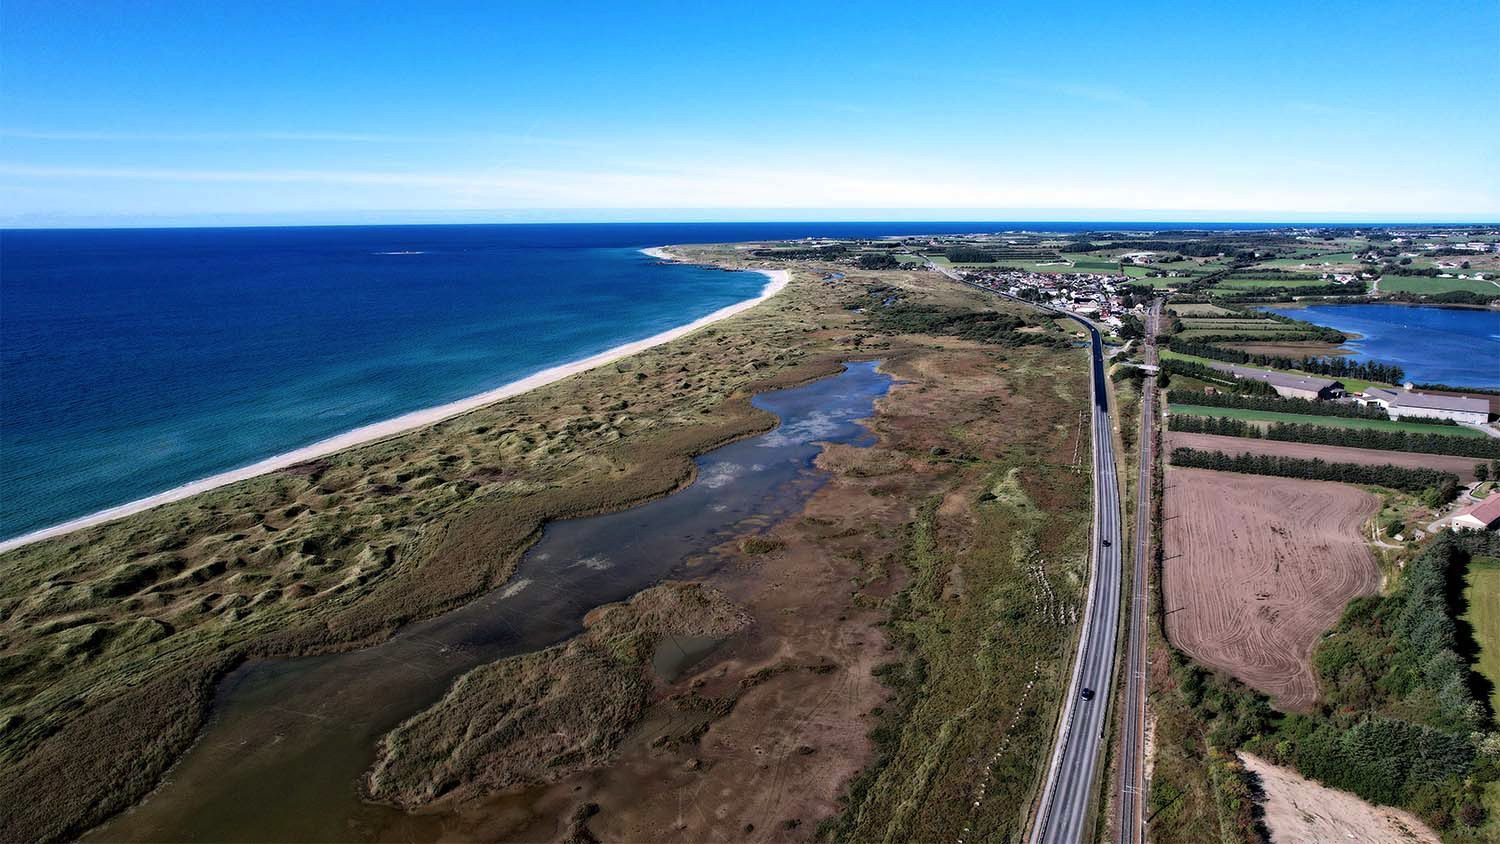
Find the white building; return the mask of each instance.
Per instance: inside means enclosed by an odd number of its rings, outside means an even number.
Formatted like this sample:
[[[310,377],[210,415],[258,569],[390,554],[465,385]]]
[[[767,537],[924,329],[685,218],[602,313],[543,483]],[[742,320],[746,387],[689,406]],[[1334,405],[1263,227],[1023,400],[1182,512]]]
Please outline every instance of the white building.
[[[1500,522],[1500,492],[1492,492],[1487,498],[1460,511],[1451,521],[1451,525],[1455,530],[1460,529],[1486,530]]]
[[[1484,399],[1459,396],[1437,395],[1415,392],[1405,389],[1399,391],[1380,388],[1370,388],[1363,393],[1367,400],[1377,403],[1385,409],[1392,419],[1412,418],[1445,419],[1464,424],[1483,425],[1489,420],[1489,402]]]

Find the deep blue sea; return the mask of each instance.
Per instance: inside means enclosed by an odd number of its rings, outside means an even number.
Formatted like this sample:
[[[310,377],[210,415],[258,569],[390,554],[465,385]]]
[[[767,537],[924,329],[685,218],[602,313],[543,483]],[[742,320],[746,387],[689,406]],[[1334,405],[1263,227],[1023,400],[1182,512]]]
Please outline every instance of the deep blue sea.
[[[1266,308],[1270,311],[1361,336],[1345,344],[1356,360],[1375,360],[1402,365],[1410,382],[1463,386],[1500,388],[1500,311],[1391,304],[1360,304],[1356,305],[1316,305],[1294,308]]]
[[[635,251],[644,246],[780,238],[1014,230],[1161,229],[1175,224],[939,223],[576,224],[0,231],[0,539],[150,495],[384,419],[473,395],[538,371],[666,330],[757,294],[766,282],[762,275],[658,264]],[[1195,228],[1249,228],[1256,226],[1191,224]]]

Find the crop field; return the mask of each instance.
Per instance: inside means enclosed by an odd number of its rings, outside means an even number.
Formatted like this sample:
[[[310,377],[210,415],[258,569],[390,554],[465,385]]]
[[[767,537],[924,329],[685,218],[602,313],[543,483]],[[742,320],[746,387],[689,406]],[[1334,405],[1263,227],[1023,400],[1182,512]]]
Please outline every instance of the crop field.
[[[1163,434],[1166,454],[1179,446],[1207,451],[1219,451],[1231,456],[1242,454],[1270,455],[1366,465],[1393,465],[1406,468],[1429,468],[1450,472],[1466,482],[1474,480],[1475,458],[1469,457],[1380,450],[1318,444],[1172,431]]]
[[[1217,305],[1206,303],[1188,303],[1186,304],[1172,304],[1170,308],[1183,318],[1188,318],[1196,316],[1227,315],[1233,313],[1231,310]]]
[[[1309,415],[1235,408],[1225,408],[1172,404],[1169,410],[1175,414],[1236,418],[1254,422],[1284,422],[1333,427],[1368,429],[1481,438],[1486,436],[1483,432],[1461,426],[1439,425],[1388,420]]]
[[[1362,538],[1363,525],[1379,508],[1379,498],[1356,487],[1319,481],[1221,473],[1206,470],[1173,468],[1166,474],[1164,507],[1166,556],[1162,567],[1163,609],[1167,633],[1173,643],[1202,664],[1225,671],[1270,696],[1283,711],[1304,711],[1315,703],[1318,686],[1309,661],[1314,644],[1337,621],[1350,598],[1376,592],[1381,575]]]
[[[1434,294],[1458,291],[1465,291],[1487,295],[1500,295],[1500,283],[1489,280],[1411,276],[1385,276],[1379,280],[1379,291],[1386,293],[1402,292],[1420,294]]]
[[[1272,276],[1247,276],[1243,277],[1231,277],[1218,283],[1215,287],[1221,289],[1235,289],[1290,288],[1320,286],[1330,282],[1319,278],[1277,277]]]
[[[1243,319],[1197,319],[1185,316],[1182,320],[1184,328],[1188,330],[1217,330],[1221,333],[1228,333],[1240,331],[1258,331],[1303,332],[1304,328],[1297,325],[1266,319],[1247,318]]]
[[[1469,623],[1478,651],[1477,669],[1490,683],[1492,712],[1500,712],[1500,558],[1478,556],[1469,562],[1464,597],[1467,609],[1460,620]]]
[[[1337,267],[1357,268],[1360,264],[1355,260],[1352,252],[1316,254],[1275,259],[1258,263],[1252,268],[1292,270],[1302,269],[1313,270],[1325,270]]]
[[[1185,277],[1146,277],[1129,272],[1131,268],[1126,267],[1126,274],[1131,277],[1131,283],[1145,285],[1159,289],[1179,286],[1193,280]]]

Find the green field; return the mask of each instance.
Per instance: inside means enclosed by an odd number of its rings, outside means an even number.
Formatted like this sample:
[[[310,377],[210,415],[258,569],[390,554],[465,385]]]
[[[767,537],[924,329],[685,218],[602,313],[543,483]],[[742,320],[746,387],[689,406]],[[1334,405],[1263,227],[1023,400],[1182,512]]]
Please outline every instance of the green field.
[[[1275,259],[1258,263],[1251,268],[1270,268],[1290,270],[1294,270],[1306,265],[1309,269],[1314,268],[1323,269],[1323,265],[1356,267],[1360,265],[1354,259],[1352,251],[1336,253],[1318,254]]]
[[[1479,649],[1476,669],[1491,682],[1491,699],[1493,711],[1500,712],[1500,557],[1476,557],[1469,562],[1464,593],[1467,609],[1460,619],[1470,623],[1474,639]]]
[[[1170,408],[1171,413],[1183,415],[1232,418],[1255,422],[1281,422],[1333,427],[1407,432],[1414,433],[1483,438],[1485,434],[1472,428],[1397,421],[1299,414],[1232,408],[1223,408],[1172,404]]]
[[[1420,294],[1433,294],[1457,291],[1467,291],[1485,295],[1500,295],[1500,286],[1488,280],[1449,278],[1439,278],[1416,276],[1385,276],[1379,280],[1379,291],[1389,293],[1402,292]]]
[[[1265,319],[1199,319],[1191,317],[1183,317],[1182,322],[1185,329],[1192,330],[1218,330],[1222,332],[1247,330],[1252,331],[1286,331],[1299,332],[1307,330],[1298,325]]]
[[[1171,305],[1172,310],[1176,311],[1178,315],[1184,318],[1206,315],[1226,315],[1234,312],[1229,309],[1206,303],[1190,303],[1186,304],[1175,304]]]
[[[1173,287],[1177,287],[1190,281],[1190,278],[1182,277],[1170,277],[1166,278],[1158,277],[1153,278],[1131,275],[1131,282],[1134,284],[1146,285],[1158,289]],[[1127,276],[1131,268],[1127,267]]]
[[[1218,283],[1215,287],[1226,289],[1252,289],[1284,287],[1289,288],[1318,286],[1331,283],[1322,279],[1311,279],[1264,277],[1231,277]]]

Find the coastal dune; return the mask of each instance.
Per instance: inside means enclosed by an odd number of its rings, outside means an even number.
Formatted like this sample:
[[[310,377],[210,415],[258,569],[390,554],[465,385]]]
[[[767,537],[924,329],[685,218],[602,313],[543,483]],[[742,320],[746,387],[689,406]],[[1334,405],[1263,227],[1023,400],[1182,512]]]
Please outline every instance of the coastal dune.
[[[544,369],[529,376],[494,389],[442,405],[414,411],[384,421],[370,424],[257,462],[182,485],[169,490],[5,540],[0,541],[0,553],[121,518],[223,486],[450,419],[454,417],[672,341],[701,328],[748,310],[782,291],[789,282],[788,270],[751,270],[767,276],[768,282],[757,297],[730,305],[684,325],[574,361]],[[662,246],[640,250],[648,256],[667,261],[677,260]]]

